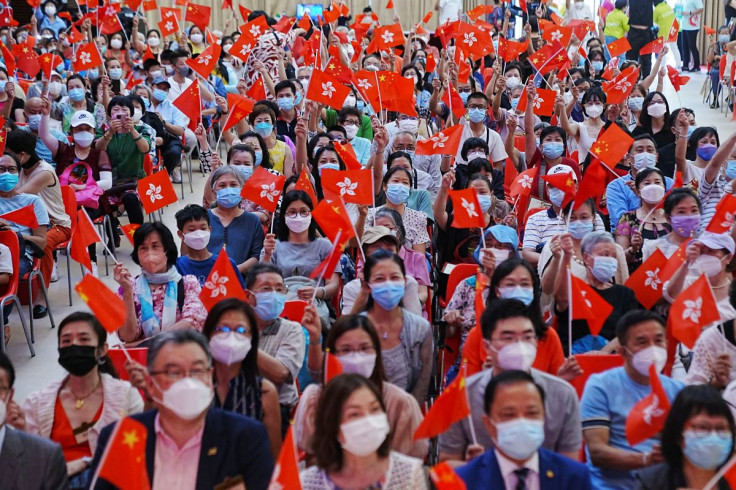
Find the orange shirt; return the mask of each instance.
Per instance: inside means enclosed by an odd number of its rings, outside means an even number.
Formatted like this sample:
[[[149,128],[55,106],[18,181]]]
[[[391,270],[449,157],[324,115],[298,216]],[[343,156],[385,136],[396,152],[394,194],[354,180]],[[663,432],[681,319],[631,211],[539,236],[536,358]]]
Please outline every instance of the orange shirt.
[[[54,421],[50,435],[50,439],[58,443],[62,446],[65,461],[70,462],[86,456],[90,457],[92,456],[89,444],[85,437],[83,442],[78,442],[59,397],[57,395],[54,412]],[[104,404],[103,402],[100,406],[91,423],[94,424],[100,418]]]
[[[551,328],[547,328],[544,339],[539,340],[537,346],[537,354],[532,367],[539,370],[556,376],[557,372],[564,362],[564,355],[561,343],[557,332]],[[482,341],[482,333],[480,327],[474,326],[469,333],[463,351],[463,359],[466,363],[467,367],[467,377],[480,372],[483,368],[483,364],[486,358],[486,353]]]

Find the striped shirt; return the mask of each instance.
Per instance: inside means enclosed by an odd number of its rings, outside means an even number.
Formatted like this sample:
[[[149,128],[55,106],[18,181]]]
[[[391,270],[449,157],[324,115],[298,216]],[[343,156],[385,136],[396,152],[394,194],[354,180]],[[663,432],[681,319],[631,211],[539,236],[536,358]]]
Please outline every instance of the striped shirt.
[[[726,187],[729,182],[720,172],[718,176],[710,185],[704,176],[699,183],[698,194],[701,204],[702,209],[700,227],[700,232],[704,231],[715,214],[717,205],[726,192]]]
[[[553,237],[566,232],[566,225],[562,218],[557,215],[551,207],[546,210],[540,211],[530,216],[525,227],[523,242],[523,248],[535,250],[541,252],[543,245]],[[594,230],[598,231],[605,230],[603,222],[600,216],[596,212]]]

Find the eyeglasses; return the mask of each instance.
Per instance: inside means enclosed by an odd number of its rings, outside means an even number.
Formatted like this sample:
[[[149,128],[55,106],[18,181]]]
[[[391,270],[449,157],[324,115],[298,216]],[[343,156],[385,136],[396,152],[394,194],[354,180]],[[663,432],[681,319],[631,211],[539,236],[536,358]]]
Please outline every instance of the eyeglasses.
[[[340,356],[348,355],[354,353],[358,353],[371,354],[375,353],[375,347],[368,345],[361,347],[357,349],[346,348],[340,349],[335,349],[335,355]]]
[[[310,216],[311,212],[308,210],[304,210],[298,211],[299,212],[292,210],[285,213],[286,217],[292,219],[297,217],[297,215],[302,217],[303,218]]]
[[[248,328],[244,326],[233,327],[225,326],[218,326],[215,328],[215,332],[220,333],[229,333],[234,332],[240,334],[245,335],[249,334]]]
[[[489,108],[485,105],[469,104],[467,107],[468,110],[473,109],[480,109],[485,111]]]
[[[406,145],[408,146],[401,145],[397,145],[394,147],[394,151],[415,151],[415,149],[416,149],[414,145]]]
[[[5,173],[16,174],[18,173],[18,169],[15,167],[0,167],[0,175]]]
[[[150,371],[151,376],[163,375],[171,382],[175,382],[184,377],[189,377],[198,379],[202,381],[206,381],[212,370],[212,367],[202,368],[194,368],[189,370],[185,370],[179,367],[172,366],[160,371]]]
[[[269,286],[264,286],[256,290],[252,290],[251,292],[255,294],[259,293],[274,292],[285,294],[289,291],[289,287],[285,285],[281,286],[278,286],[274,288]]]

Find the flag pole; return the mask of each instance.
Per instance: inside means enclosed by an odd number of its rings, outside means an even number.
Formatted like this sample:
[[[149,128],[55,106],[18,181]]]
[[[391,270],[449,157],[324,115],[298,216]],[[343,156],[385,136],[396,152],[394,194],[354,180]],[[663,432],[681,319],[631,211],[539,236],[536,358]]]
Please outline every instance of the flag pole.
[[[352,222],[348,220],[350,224],[352,230],[355,235],[357,243],[358,243],[358,249],[362,258],[364,263],[366,262],[366,258],[364,253],[362,249],[361,239],[362,238],[358,236],[355,226]],[[345,204],[344,200],[340,197],[340,202],[342,203],[343,207],[344,208],[345,208]],[[374,220],[375,218],[375,213],[374,215]]]
[[[571,277],[572,275],[570,266],[568,265],[567,269],[568,283],[568,344],[568,357],[572,357],[572,332],[573,310],[572,285],[572,281]]]
[[[730,458],[706,484],[703,488],[703,490],[709,490],[714,489],[717,485],[720,479],[731,469],[736,461],[736,454]]]
[[[474,445],[478,445],[476,434],[472,418],[472,414],[468,414],[467,418],[470,430],[472,440]],[[467,363],[463,363],[463,378],[466,378]],[[467,383],[463,383],[466,393],[466,400],[470,399],[469,398]]]
[[[95,229],[96,236],[103,245],[108,254],[116,265],[119,265],[120,263],[111,252],[106,244],[99,235]],[[91,220],[87,213],[86,209],[83,207],[81,208],[84,213],[85,217],[89,220],[90,224],[94,230],[94,225]]]
[[[337,250],[340,238],[341,238],[342,230],[340,229],[337,234],[333,242],[333,246],[328,257],[327,263],[331,262],[333,255]],[[316,282],[316,286],[314,288],[312,297],[310,303],[313,304],[316,298],[316,294],[318,289],[318,285],[324,280],[325,271],[326,267],[323,267]]]

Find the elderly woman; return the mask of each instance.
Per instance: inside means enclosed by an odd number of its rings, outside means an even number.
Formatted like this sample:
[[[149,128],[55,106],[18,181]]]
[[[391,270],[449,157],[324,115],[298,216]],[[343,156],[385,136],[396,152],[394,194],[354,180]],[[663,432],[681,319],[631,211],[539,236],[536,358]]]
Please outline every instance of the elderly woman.
[[[259,217],[252,213],[243,210],[240,206],[242,200],[241,193],[244,182],[243,173],[230,166],[222,166],[212,173],[210,186],[216,195],[216,200],[209,211],[212,230],[207,248],[212,253],[219,253],[223,246],[230,257],[238,264],[238,271],[244,275],[250,267],[257,263],[261,253],[265,236]]]
[[[557,316],[558,333],[567,355],[600,350],[608,354],[619,347],[616,338],[616,325],[620,317],[633,309],[641,308],[632,289],[613,282],[617,271],[621,267],[616,243],[609,233],[602,231],[591,231],[580,242],[580,255],[576,256],[576,248],[570,233],[557,236],[552,250],[559,267],[554,280],[554,296],[555,302],[554,311]],[[598,335],[592,335],[586,320],[572,319],[572,339],[568,339],[568,320],[570,299],[568,295],[568,269],[572,272],[574,262],[585,268],[584,281],[614,309],[605,321]],[[573,352],[568,352],[571,345]]]
[[[119,294],[125,303],[127,316],[125,325],[118,330],[118,336],[123,342],[130,343],[139,342],[150,338],[164,331],[189,328],[201,330],[207,313],[199,297],[201,290],[197,277],[191,275],[181,276],[176,269],[177,249],[172,234],[166,226],[159,222],[142,224],[133,235],[134,248],[131,259],[141,267],[141,274],[135,278],[123,264],[116,264],[113,277],[120,286]]]

